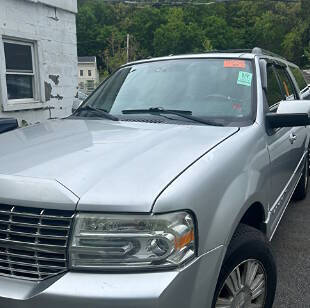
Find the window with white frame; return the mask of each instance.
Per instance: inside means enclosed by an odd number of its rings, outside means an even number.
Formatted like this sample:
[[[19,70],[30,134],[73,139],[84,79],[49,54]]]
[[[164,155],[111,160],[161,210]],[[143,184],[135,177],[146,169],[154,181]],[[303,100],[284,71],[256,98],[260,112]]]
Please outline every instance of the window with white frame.
[[[32,102],[38,99],[37,94],[38,90],[36,84],[37,80],[35,68],[34,48],[34,44],[30,42],[17,41],[13,40],[3,40],[5,58],[6,74],[6,81],[8,101],[14,102],[15,101],[17,102],[22,101],[23,102],[27,101]]]

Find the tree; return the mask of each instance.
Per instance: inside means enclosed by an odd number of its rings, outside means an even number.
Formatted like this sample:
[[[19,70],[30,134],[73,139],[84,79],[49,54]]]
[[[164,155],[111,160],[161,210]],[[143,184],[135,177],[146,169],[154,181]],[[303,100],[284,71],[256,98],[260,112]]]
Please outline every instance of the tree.
[[[184,14],[183,9],[179,8],[170,8],[167,14],[167,22],[163,24],[155,31],[153,44],[156,57],[171,54],[180,54],[184,53],[201,51],[203,48],[204,34],[202,29],[195,23],[190,23],[186,24],[184,20]]]
[[[171,7],[133,6],[122,3],[109,4],[102,0],[78,0],[79,12],[77,16],[77,28],[78,52],[79,56],[95,55],[98,59],[100,70],[111,72],[119,65],[126,61],[126,36],[130,33],[130,56],[132,60],[153,56],[162,56],[172,54],[179,54],[208,51],[213,49],[250,49],[256,46],[281,54],[297,64],[304,66],[310,65],[309,53],[310,27],[310,9],[309,0],[301,0],[295,3],[288,3],[266,0],[244,1],[236,1],[202,6],[188,5],[180,7]]]

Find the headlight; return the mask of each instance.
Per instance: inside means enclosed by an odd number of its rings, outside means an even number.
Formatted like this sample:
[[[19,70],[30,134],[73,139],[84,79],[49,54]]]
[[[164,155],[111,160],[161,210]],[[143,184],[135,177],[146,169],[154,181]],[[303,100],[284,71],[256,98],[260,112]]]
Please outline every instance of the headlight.
[[[174,213],[157,215],[129,215],[93,214],[78,214],[76,218],[69,252],[71,268],[80,269],[109,269],[132,268],[147,268],[176,267],[195,256],[195,235],[194,222],[192,216],[186,212],[178,212]]]

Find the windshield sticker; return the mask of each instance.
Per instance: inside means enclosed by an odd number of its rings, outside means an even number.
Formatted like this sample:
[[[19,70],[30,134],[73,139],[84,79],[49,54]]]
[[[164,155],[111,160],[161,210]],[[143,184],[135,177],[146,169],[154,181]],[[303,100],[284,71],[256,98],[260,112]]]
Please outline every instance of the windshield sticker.
[[[246,62],[243,60],[224,60],[224,67],[227,68],[246,68]]]
[[[248,72],[240,71],[239,74],[237,82],[238,85],[251,86],[253,74]]]

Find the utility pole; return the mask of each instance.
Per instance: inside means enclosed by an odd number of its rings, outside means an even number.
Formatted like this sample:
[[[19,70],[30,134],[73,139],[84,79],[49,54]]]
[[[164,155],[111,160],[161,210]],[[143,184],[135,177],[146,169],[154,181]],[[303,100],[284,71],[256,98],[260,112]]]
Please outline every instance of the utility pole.
[[[127,64],[129,61],[129,49],[130,45],[129,47],[130,41],[130,36],[131,35],[127,34]]]

